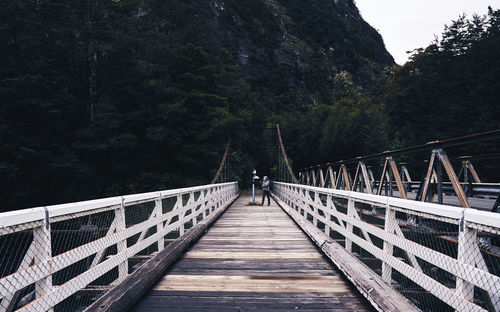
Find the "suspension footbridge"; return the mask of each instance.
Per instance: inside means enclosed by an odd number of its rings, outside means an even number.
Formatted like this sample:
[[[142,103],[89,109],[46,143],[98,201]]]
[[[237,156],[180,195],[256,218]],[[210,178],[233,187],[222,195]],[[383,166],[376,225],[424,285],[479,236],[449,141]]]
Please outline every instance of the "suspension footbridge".
[[[112,197],[81,202],[19,210],[0,214],[0,311],[293,311],[500,311],[500,243],[499,184],[482,182],[473,162],[486,156],[448,157],[445,149],[474,142],[494,142],[500,138],[500,130],[342,161],[303,169],[296,176],[286,152],[278,126],[279,167],[272,187],[273,199],[270,206],[253,206],[249,193],[240,192],[237,182],[220,181],[228,156],[229,142],[212,184],[194,187]],[[398,154],[424,151],[429,153],[421,181],[412,180],[409,169],[413,164],[395,162]]]

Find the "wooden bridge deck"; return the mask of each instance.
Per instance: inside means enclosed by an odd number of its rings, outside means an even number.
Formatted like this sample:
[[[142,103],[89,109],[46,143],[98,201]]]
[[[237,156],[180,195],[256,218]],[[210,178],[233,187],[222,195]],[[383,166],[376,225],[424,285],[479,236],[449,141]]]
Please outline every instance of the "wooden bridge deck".
[[[312,242],[276,203],[272,202],[270,206],[247,206],[252,197],[242,195],[195,245],[176,263],[147,295],[134,307],[133,311],[309,311],[369,311],[370,307],[318,250]]]

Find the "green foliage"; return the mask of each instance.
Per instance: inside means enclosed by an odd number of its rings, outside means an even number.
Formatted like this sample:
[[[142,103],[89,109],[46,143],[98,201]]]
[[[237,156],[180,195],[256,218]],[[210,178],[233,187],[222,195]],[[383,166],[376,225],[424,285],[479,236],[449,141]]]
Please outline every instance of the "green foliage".
[[[404,138],[408,144],[413,144],[491,130],[500,128],[499,118],[500,112],[498,103],[500,83],[497,76],[500,72],[500,35],[498,29],[500,13],[490,10],[489,16],[483,18],[476,16],[469,20],[463,16],[449,26],[442,35],[442,39],[413,55],[410,62],[395,71],[394,76],[387,80],[388,86],[385,98],[391,123],[392,136],[399,139]]]
[[[498,77],[500,72],[500,11],[490,10],[488,17],[460,18],[447,27],[440,40],[426,48],[415,51],[410,62],[402,66],[387,66],[379,72],[379,79],[369,88],[361,89],[350,71],[343,70],[333,76],[329,101],[308,110],[306,114],[292,113],[274,117],[280,124],[291,156],[299,168],[321,163],[351,158],[363,155],[421,144],[438,139],[446,139],[500,128],[500,107],[498,103],[500,88]],[[471,154],[498,153],[499,149],[489,145],[456,152]],[[485,180],[495,175],[493,170],[483,173]]]
[[[500,11],[494,11],[490,9],[488,15],[483,17],[474,16],[470,19],[462,16],[445,29],[442,38],[426,48],[415,51],[409,62],[385,77],[385,86],[379,88],[377,97],[386,104],[389,121],[388,138],[392,142],[390,148],[410,146],[436,140],[445,139],[500,129],[500,106],[498,102],[500,95],[500,23]],[[500,152],[499,146],[475,144],[455,153],[459,155],[480,155]],[[481,174],[483,180],[498,181],[492,161],[484,165]]]
[[[433,139],[498,128],[498,91],[500,20],[498,11],[491,11],[488,18],[461,19],[448,27],[441,41],[413,55],[411,63],[396,68],[378,33],[363,21],[351,0],[334,1],[264,0],[235,1],[155,0],[98,1],[14,0],[5,3],[0,13],[0,187],[4,210],[208,183],[216,171],[226,143],[231,138],[231,150],[226,175],[244,182],[253,168],[268,176],[277,159],[275,124],[280,123],[287,150],[295,168],[379,151],[384,148],[425,142],[428,137]]]
[[[365,93],[356,88],[349,73],[342,71],[334,77],[334,82],[332,88],[331,104],[325,104],[312,108],[307,114],[297,118],[296,114],[291,114],[277,119],[286,136],[295,138],[292,142],[287,141],[287,145],[296,164],[301,167],[312,164],[350,158],[375,152],[387,145],[385,135],[387,127],[387,120],[383,105],[374,101]]]
[[[231,136],[244,138],[249,136],[230,129],[237,125],[250,126],[253,121],[253,97],[248,86],[242,78],[236,62],[221,49],[211,43],[215,41],[205,27],[209,22],[210,8],[195,1],[175,1],[165,4],[160,1],[79,2],[71,1],[64,5],[57,1],[11,1],[2,9],[0,38],[2,47],[0,78],[0,122],[1,152],[0,169],[3,178],[0,183],[5,204],[2,210],[72,201],[105,196],[207,183],[220,160],[220,151]],[[183,13],[197,19],[200,23],[186,23]],[[235,147],[241,149],[243,145],[238,143]]]

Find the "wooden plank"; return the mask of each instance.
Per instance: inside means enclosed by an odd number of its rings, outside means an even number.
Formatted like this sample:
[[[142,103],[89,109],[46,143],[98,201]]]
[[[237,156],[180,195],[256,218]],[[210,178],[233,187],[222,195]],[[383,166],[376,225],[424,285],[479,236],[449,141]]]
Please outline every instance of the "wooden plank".
[[[220,245],[241,245],[246,246],[257,245],[262,246],[263,244],[266,246],[280,246],[287,245],[292,248],[299,246],[316,246],[308,240],[298,239],[294,240],[290,239],[275,240],[275,239],[270,240],[260,239],[244,240],[234,239],[232,240],[228,239],[224,240],[218,239],[212,239],[207,237],[199,240],[196,245],[196,249],[200,246],[207,245],[213,246]]]
[[[317,311],[368,311],[370,310],[356,303],[357,297],[347,294],[313,293],[308,293],[300,292],[294,293],[286,292],[282,293],[278,292],[269,293],[263,292],[201,292],[179,291],[151,291],[149,300],[139,303],[136,310],[150,311],[157,307],[159,311],[164,310],[171,311],[180,308],[185,309],[181,311],[209,311],[212,309],[223,311],[226,309],[234,309],[230,311]]]
[[[331,297],[324,298],[323,300],[318,300],[320,298],[296,298],[290,297],[290,293],[286,293],[288,297],[260,297],[253,296],[249,297],[243,296],[238,297],[228,296],[224,296],[224,293],[218,293],[219,296],[203,297],[198,297],[198,300],[192,300],[191,298],[183,296],[169,297],[158,295],[154,296],[149,303],[149,306],[163,307],[199,307],[201,308],[215,304],[233,305],[236,306],[243,304],[247,304],[258,305],[265,308],[265,306],[274,308],[279,307],[290,307],[293,309],[298,306],[305,308],[312,305],[317,309],[319,308],[326,309],[344,306],[347,306],[339,298]],[[156,292],[160,294],[164,292]]]
[[[295,252],[296,251],[301,251],[314,252],[318,250],[317,246],[309,244],[304,244],[299,242],[294,246],[288,248],[286,244],[280,244],[280,242],[269,241],[269,244],[264,244],[260,241],[247,241],[236,243],[231,243],[225,244],[221,241],[217,241],[207,242],[205,241],[195,248],[198,251],[205,249],[215,249],[220,248],[222,252],[226,250],[241,249],[248,248],[249,250],[254,249],[266,249],[273,250],[271,249],[286,251],[286,250]],[[290,243],[288,246],[293,246]]]
[[[225,252],[234,251],[236,252],[241,251],[257,252],[272,251],[277,251],[282,252],[289,251],[303,253],[317,252],[317,247],[308,245],[306,246],[294,246],[294,248],[290,248],[286,246],[280,245],[273,245],[275,244],[265,246],[261,245],[243,245],[207,245],[197,246],[197,251],[210,252],[214,252],[221,251]]]
[[[214,275],[207,276],[201,275],[172,275],[168,274],[154,288],[154,290],[198,291],[216,291],[251,292],[255,291],[268,292],[327,292],[331,293],[346,292],[351,292],[344,281],[335,276],[302,276],[290,275],[282,277],[268,276],[232,276],[222,275],[218,276]]]
[[[304,241],[303,237],[294,237],[280,238],[272,237],[274,238],[266,237],[259,238],[255,237],[236,237],[239,241],[260,242],[272,241],[273,242],[295,242],[299,241],[300,242]],[[205,238],[200,239],[200,241],[227,241],[232,238],[228,237],[215,237],[212,235]]]
[[[237,239],[241,238],[242,239],[261,239],[265,240],[271,237],[279,237],[279,233],[253,232],[238,233],[206,233],[211,238],[218,238]],[[285,236],[288,238],[292,238],[296,239],[298,238],[302,240],[307,239],[307,236],[302,233],[289,233]]]
[[[133,311],[292,311],[296,310],[305,311],[344,311],[348,310],[369,311],[368,307],[361,297],[332,266],[321,253],[318,248],[284,211],[274,203],[270,206],[245,206],[251,198],[242,196],[184,256],[171,267],[167,273],[147,295],[139,302]]]
[[[203,311],[206,312],[238,312],[242,311],[251,312],[259,312],[263,311],[270,312],[281,312],[290,311],[290,308],[279,308],[269,307],[265,309],[261,307],[251,307],[253,306],[246,307],[243,311],[240,306],[236,307],[234,306],[226,307],[215,306],[211,308],[204,308]],[[176,307],[174,308],[169,308],[168,311],[173,312],[179,311],[180,312],[199,312],[201,308],[197,307]],[[367,311],[365,310],[360,310],[355,306],[346,306],[348,305],[333,309],[328,309],[328,311],[332,312],[336,311],[340,312],[349,311]],[[153,307],[147,307],[144,311],[159,312],[164,312],[166,308],[160,307],[161,308]],[[316,312],[321,311],[320,309],[300,309],[301,312]]]
[[[215,247],[219,248],[230,247],[245,247],[280,248],[291,250],[306,248],[311,248],[315,250],[318,248],[309,242],[295,241],[285,241],[289,243],[283,243],[283,241],[268,241],[265,245],[261,240],[245,241],[226,241],[228,242],[217,240],[207,241],[199,241],[195,249],[206,247]]]
[[[248,233],[258,232],[269,233],[285,234],[290,233],[302,233],[295,227],[280,227],[260,226],[254,226],[248,227],[243,226],[239,227],[220,227],[214,228],[209,230],[210,233],[228,233],[226,232],[239,233],[241,232]]]
[[[245,230],[258,230],[262,229],[271,230],[278,230],[291,231],[300,232],[296,227],[296,225],[292,224],[273,224],[273,222],[267,222],[265,223],[255,224],[251,225],[240,223],[236,223],[224,224],[213,228],[214,232],[219,229],[224,230],[230,229],[235,230],[235,229],[247,231]]]
[[[347,293],[343,293],[339,295],[331,293],[319,292],[308,293],[306,292],[297,292],[292,294],[288,292],[281,293],[277,292],[270,293],[264,292],[220,292],[222,293],[201,291],[194,292],[176,291],[159,291],[151,290],[148,294],[148,296],[156,296],[176,298],[188,298],[192,297],[199,298],[227,298],[225,299],[233,298],[236,300],[243,298],[251,299],[272,300],[277,300],[284,299],[292,301],[295,300],[302,300],[309,302],[316,300],[319,301],[326,300],[330,300],[334,302],[338,302],[343,298],[358,298],[360,294],[353,292]]]
[[[215,252],[193,251],[185,253],[184,258],[212,259],[321,259],[322,255],[317,252],[308,253],[288,252],[225,252]]]
[[[228,271],[237,269],[242,270],[259,270],[265,274],[268,270],[293,270],[297,272],[308,272],[316,270],[330,271],[331,272],[336,273],[328,262],[324,261],[318,261],[315,259],[305,259],[299,262],[294,259],[224,259],[185,259],[185,258],[173,265],[172,270],[179,268],[180,270],[199,269],[205,268],[209,270],[212,269],[219,269]]]
[[[277,280],[292,275],[324,276],[340,276],[336,272],[329,270],[312,270],[290,269],[266,269],[261,267],[257,269],[235,269],[231,270],[223,268],[219,269],[215,269],[199,268],[198,269],[186,268],[173,269],[169,270],[169,274],[197,275],[214,275],[237,276],[241,275],[250,276],[267,276],[271,275],[276,277]]]

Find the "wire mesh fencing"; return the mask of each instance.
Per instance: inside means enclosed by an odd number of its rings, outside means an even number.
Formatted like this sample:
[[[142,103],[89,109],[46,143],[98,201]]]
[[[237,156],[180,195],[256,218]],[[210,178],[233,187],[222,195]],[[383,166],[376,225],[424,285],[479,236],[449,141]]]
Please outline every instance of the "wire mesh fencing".
[[[274,193],[285,203],[299,212],[304,217],[348,251],[419,308],[424,311],[500,311],[500,215],[495,213],[400,199],[369,194],[283,183],[275,183]]]
[[[68,204],[22,210],[0,214],[0,312],[21,311],[81,311],[120,282],[158,252],[164,249],[170,243],[213,212],[227,204],[239,191],[236,182],[116,197]]]

